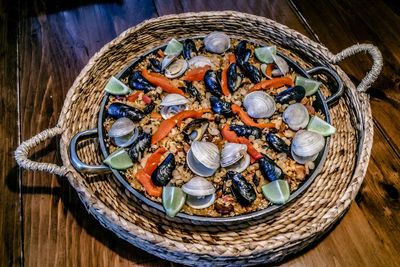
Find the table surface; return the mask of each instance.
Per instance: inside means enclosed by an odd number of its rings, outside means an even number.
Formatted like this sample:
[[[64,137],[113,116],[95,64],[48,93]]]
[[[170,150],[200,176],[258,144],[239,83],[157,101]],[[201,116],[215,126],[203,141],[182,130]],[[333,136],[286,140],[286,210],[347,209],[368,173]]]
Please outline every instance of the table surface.
[[[65,178],[42,172],[25,171],[19,168],[13,157],[13,152],[20,143],[43,130],[55,126],[67,92],[81,70],[96,51],[123,31],[147,19],[168,14],[193,11],[234,10],[265,16],[296,30],[323,44],[334,53],[356,43],[368,42],[377,45],[383,53],[385,63],[382,74],[370,90],[375,135],[369,167],[359,194],[348,212],[329,234],[302,253],[286,260],[281,266],[312,266],[316,265],[341,266],[395,266],[400,260],[400,205],[399,201],[400,143],[400,99],[399,88],[400,52],[400,6],[387,1],[311,1],[289,0],[262,1],[144,0],[80,0],[68,1],[54,0],[15,1],[3,0],[0,7],[1,16],[0,59],[1,64],[0,97],[0,156],[0,265],[57,266],[165,266],[177,265],[151,255],[118,238],[111,232],[105,229],[85,210],[76,193]],[[371,60],[365,55],[359,55],[348,59],[340,65],[357,85],[371,66]],[[31,156],[35,161],[61,163],[57,138],[40,146]]]

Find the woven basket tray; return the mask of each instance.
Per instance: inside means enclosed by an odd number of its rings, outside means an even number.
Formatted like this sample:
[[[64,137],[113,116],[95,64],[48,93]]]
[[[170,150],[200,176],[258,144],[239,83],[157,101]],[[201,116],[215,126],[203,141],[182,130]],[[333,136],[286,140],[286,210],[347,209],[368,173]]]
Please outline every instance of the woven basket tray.
[[[22,144],[15,153],[17,161],[22,167],[33,170],[41,170],[66,176],[88,210],[103,226],[134,245],[162,258],[172,261],[190,265],[241,265],[274,262],[300,250],[323,235],[347,210],[359,189],[367,169],[373,138],[373,128],[368,94],[363,93],[377,77],[382,67],[382,58],[380,53],[373,45],[357,45],[347,49],[335,56],[323,46],[312,41],[301,34],[266,18],[231,11],[217,12],[189,13],[162,17],[146,21],[124,32],[95,54],[77,78],[67,95],[57,126],[51,129],[46,130]],[[129,63],[139,55],[156,46],[167,42],[171,37],[180,38],[196,35],[205,35],[214,30],[222,30],[228,34],[267,44],[276,44],[279,50],[293,59],[304,68],[321,65],[327,66],[335,70],[343,81],[346,88],[345,94],[334,107],[330,108],[331,121],[338,131],[331,139],[329,153],[322,170],[308,190],[284,209],[265,218],[261,221],[252,221],[240,226],[200,226],[174,223],[167,220],[163,214],[152,211],[146,206],[131,199],[128,192],[111,176],[86,176],[76,171],[69,162],[68,147],[71,139],[76,133],[96,127],[100,103],[105,93],[103,89],[111,75],[116,75]],[[362,51],[370,53],[375,65],[356,89],[344,72],[335,64],[344,58]],[[33,162],[28,159],[29,152],[41,142],[56,135],[61,135],[60,146],[63,167],[54,164]],[[77,151],[83,162],[94,164],[101,162],[100,150],[95,142],[88,142]]]

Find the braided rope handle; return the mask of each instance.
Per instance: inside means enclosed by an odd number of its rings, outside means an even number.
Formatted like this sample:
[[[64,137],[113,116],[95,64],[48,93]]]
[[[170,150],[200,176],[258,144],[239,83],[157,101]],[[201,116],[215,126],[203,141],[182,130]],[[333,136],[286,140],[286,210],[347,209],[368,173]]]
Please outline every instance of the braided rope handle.
[[[369,44],[357,44],[343,50],[331,58],[330,61],[331,63],[336,64],[346,58],[361,52],[367,53],[371,55],[373,62],[372,68],[362,80],[357,87],[357,91],[364,92],[375,82],[379,75],[382,69],[383,64],[383,60],[382,55],[378,48],[376,46]]]
[[[47,129],[27,140],[20,144],[16,150],[14,155],[17,162],[20,167],[30,170],[35,170],[44,171],[62,176],[65,176],[68,171],[66,167],[57,165],[52,163],[42,163],[33,161],[28,158],[29,152],[39,144],[44,141],[58,135],[62,134],[63,129],[57,126],[53,128]]]

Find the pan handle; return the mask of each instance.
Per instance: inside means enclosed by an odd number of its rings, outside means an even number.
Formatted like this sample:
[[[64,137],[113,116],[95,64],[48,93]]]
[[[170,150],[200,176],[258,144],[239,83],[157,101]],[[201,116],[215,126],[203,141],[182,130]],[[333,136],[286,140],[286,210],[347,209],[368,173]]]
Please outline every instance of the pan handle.
[[[96,128],[88,130],[84,131],[83,131],[76,134],[71,140],[69,147],[69,152],[70,160],[72,164],[75,168],[81,172],[85,173],[102,174],[111,172],[111,170],[108,166],[104,165],[89,165],[82,162],[79,158],[76,151],[76,146],[78,141],[82,138],[86,138],[98,134],[97,128]]]
[[[337,85],[337,90],[329,97],[325,100],[327,104],[333,103],[334,102],[338,100],[342,95],[344,91],[343,83],[339,76],[336,72],[329,68],[324,66],[319,66],[306,70],[306,71],[310,76],[317,73],[324,73],[328,74],[336,81]]]

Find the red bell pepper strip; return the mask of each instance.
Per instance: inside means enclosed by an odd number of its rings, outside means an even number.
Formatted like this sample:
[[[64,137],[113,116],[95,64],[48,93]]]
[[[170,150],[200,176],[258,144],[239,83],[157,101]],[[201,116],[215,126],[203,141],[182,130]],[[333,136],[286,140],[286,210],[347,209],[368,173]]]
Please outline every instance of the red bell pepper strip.
[[[154,185],[151,179],[151,175],[147,174],[144,170],[139,170],[136,174],[136,176],[139,181],[144,187],[147,193],[152,196],[156,197],[160,197],[162,194],[162,187],[161,187]]]
[[[133,102],[137,99],[138,99],[139,96],[141,92],[139,91],[137,92],[133,95],[128,96],[127,99],[128,101]]]
[[[240,108],[241,107],[236,104],[232,104],[231,108],[233,113],[239,115],[240,119],[244,122],[243,123],[249,126],[253,126],[257,127],[261,129],[267,128],[271,128],[275,127],[275,123],[266,123],[260,124],[253,121],[252,118],[249,117],[247,113]]]
[[[211,66],[207,65],[203,67],[199,67],[188,71],[186,74],[184,79],[188,81],[202,81],[204,78],[206,72],[211,69]]]
[[[173,93],[177,94],[184,95],[184,92],[170,83],[169,79],[159,74],[149,73],[145,67],[142,71],[142,76],[152,84],[156,86],[160,86],[163,90],[164,91],[168,93]]]
[[[188,110],[182,111],[170,118],[162,122],[156,132],[153,134],[151,144],[152,145],[158,142],[168,135],[171,130],[177,125],[178,125],[179,127],[183,120],[190,117],[195,118],[200,118],[204,113],[211,112],[211,110],[209,109],[199,110],[201,111]]]
[[[145,165],[144,170],[147,174],[151,175],[157,167],[160,162],[162,156],[166,151],[166,149],[162,147],[160,147],[152,154],[150,156],[147,160]]]
[[[256,150],[248,139],[244,137],[238,137],[236,133],[234,131],[230,131],[230,127],[226,124],[221,131],[221,133],[226,140],[230,142],[235,143],[245,144],[247,147],[247,151],[251,157],[251,162],[254,163],[254,161],[258,159],[263,157],[261,153],[260,153]]]
[[[157,53],[161,58],[164,58],[165,56],[164,52],[160,49],[159,49]]]
[[[142,99],[146,104],[150,104],[152,101],[152,99],[144,94],[143,93]]]
[[[272,76],[272,72],[274,65],[274,63],[270,63],[267,65],[266,74],[269,78],[270,77]]]
[[[280,87],[286,85],[290,86],[294,86],[294,83],[292,79],[288,77],[279,77],[277,78],[271,78],[273,79],[263,81],[253,86],[248,92],[249,93],[255,91],[264,89],[275,88]]]
[[[163,116],[159,113],[151,113],[150,116],[152,119],[161,119],[162,117]]]
[[[229,60],[230,64],[235,63],[236,63],[236,58],[234,54],[232,52],[229,56]]]

